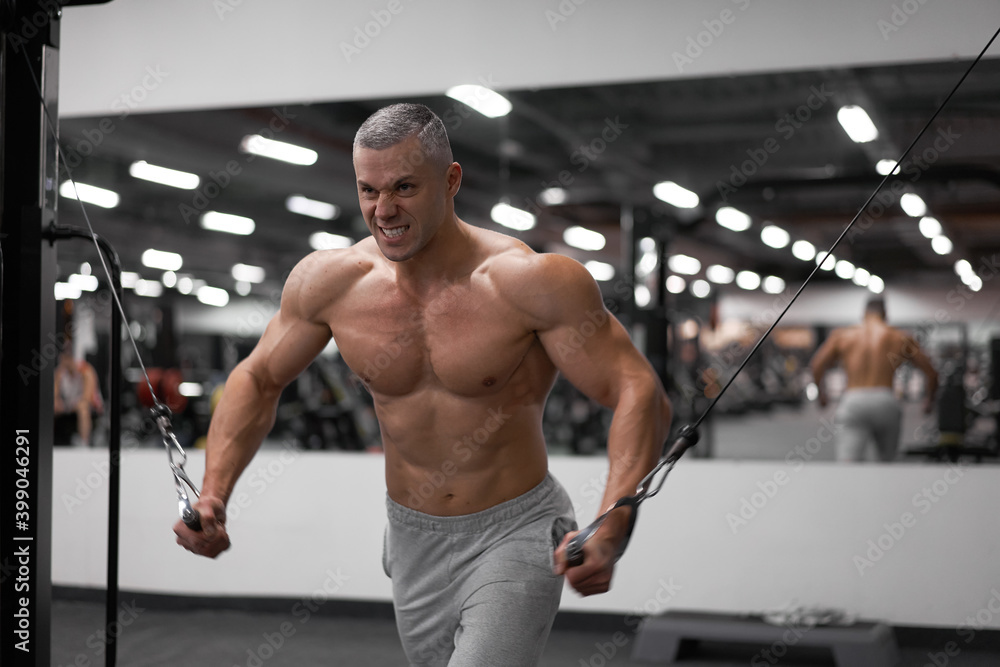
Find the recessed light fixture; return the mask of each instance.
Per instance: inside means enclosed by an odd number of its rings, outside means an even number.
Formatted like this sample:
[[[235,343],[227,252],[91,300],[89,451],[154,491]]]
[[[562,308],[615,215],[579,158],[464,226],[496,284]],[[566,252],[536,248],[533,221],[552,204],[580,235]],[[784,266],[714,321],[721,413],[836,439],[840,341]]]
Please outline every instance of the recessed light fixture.
[[[266,138],[259,135],[246,135],[240,143],[240,149],[244,152],[302,166],[308,166],[314,164],[318,158],[318,153],[314,150],[288,143]]]
[[[512,108],[511,103],[503,96],[487,87],[474,84],[461,84],[448,89],[445,95],[465,104],[485,116],[492,118],[508,115]]]
[[[687,275],[696,275],[701,269],[701,262],[696,258],[681,254],[677,254],[669,257],[667,263],[668,267],[675,273]]]
[[[255,229],[255,223],[253,219],[242,216],[210,211],[203,213],[200,219],[200,224],[204,229],[228,233],[236,235],[249,235],[253,233]]]
[[[529,212],[516,208],[505,203],[497,203],[491,210],[491,218],[497,223],[514,230],[523,231],[529,230],[535,227],[536,223],[536,217]]]
[[[746,214],[732,207],[722,207],[715,213],[716,220],[719,225],[731,230],[739,232],[744,231],[751,226],[751,218]]]
[[[752,290],[756,289],[760,286],[761,280],[759,274],[752,271],[745,270],[739,272],[736,276],[736,284],[741,288],[747,290]]]
[[[286,209],[292,212],[302,215],[324,220],[333,220],[339,216],[340,210],[335,204],[311,199],[301,195],[291,195],[286,200]]]
[[[615,269],[613,265],[603,262],[593,260],[585,262],[584,266],[590,273],[595,280],[603,282],[610,281],[615,276]]]
[[[181,255],[172,252],[162,251],[154,249],[148,249],[141,255],[141,261],[143,265],[151,268],[167,271],[177,271],[183,266],[183,260]]]
[[[816,249],[809,241],[799,240],[793,243],[791,248],[793,256],[803,261],[812,261],[816,256]]]
[[[145,161],[135,161],[130,166],[129,173],[133,177],[148,181],[181,189],[192,190],[198,187],[201,179],[195,174],[150,164]]]
[[[77,182],[75,188],[72,182],[67,180],[61,184],[59,191],[60,195],[70,199],[77,199],[81,201],[105,208],[114,208],[120,203],[120,197],[116,192],[102,188],[82,183]]]
[[[694,192],[683,187],[671,181],[664,181],[654,185],[653,190],[653,194],[659,199],[675,207],[688,209],[697,207],[700,202],[698,195]]]
[[[866,143],[872,141],[878,137],[878,131],[868,114],[862,107],[855,105],[849,105],[840,108],[837,114],[838,120],[850,138],[857,143]]]
[[[597,251],[604,248],[606,244],[606,240],[603,234],[580,226],[571,226],[564,231],[563,236],[564,242],[573,247],[584,250]]]
[[[790,241],[790,236],[788,232],[778,226],[772,225],[767,225],[761,229],[761,241],[772,248],[779,249],[786,247]]]

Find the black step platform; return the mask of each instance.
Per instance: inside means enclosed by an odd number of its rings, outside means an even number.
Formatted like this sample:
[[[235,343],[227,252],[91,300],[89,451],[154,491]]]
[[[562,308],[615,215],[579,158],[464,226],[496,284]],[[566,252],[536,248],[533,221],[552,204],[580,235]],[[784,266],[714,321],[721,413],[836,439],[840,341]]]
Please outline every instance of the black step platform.
[[[674,663],[683,644],[701,641],[727,642],[765,645],[777,659],[792,646],[817,646],[830,648],[838,667],[895,667],[900,659],[895,636],[891,628],[883,623],[860,621],[847,625],[778,625],[767,622],[760,617],[685,611],[670,611],[659,615],[647,617],[639,628],[633,645],[632,660]]]

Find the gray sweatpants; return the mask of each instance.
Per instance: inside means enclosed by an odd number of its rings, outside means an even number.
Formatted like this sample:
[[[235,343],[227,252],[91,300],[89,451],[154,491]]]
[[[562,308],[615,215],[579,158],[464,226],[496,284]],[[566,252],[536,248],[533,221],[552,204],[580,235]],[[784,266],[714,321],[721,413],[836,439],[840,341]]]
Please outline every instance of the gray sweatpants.
[[[410,665],[462,667],[529,667],[538,663],[560,601],[564,578],[553,574],[552,552],[567,532],[576,529],[571,501],[562,486],[549,474],[542,483],[519,497],[474,514],[449,517],[432,516],[401,506],[387,497],[388,522],[383,559],[384,570],[392,580],[395,615],[403,647]]]
[[[839,429],[836,442],[836,457],[838,461],[890,461],[895,457],[900,433],[902,411],[891,389],[878,387],[848,389],[839,401],[835,417]]]

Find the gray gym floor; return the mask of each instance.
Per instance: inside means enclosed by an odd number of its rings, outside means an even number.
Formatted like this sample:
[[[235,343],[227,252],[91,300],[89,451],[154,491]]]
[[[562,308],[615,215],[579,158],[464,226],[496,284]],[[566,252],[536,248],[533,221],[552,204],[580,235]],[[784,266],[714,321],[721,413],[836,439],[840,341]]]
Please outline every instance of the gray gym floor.
[[[117,664],[123,667],[359,667],[406,666],[393,621],[388,619],[316,615],[303,622],[284,613],[205,610],[183,611],[136,607],[121,617],[129,621],[119,638]],[[541,663],[542,667],[649,667],[652,663],[630,661],[631,635],[615,635],[628,628],[616,628],[612,621],[601,629],[579,630],[564,629],[572,621],[558,618]],[[100,603],[56,601],[53,610],[53,667],[104,666],[105,654],[99,631],[103,627],[104,609]],[[919,667],[932,663],[929,654],[940,654],[950,667],[994,667],[1000,663],[1000,641],[982,632],[956,656],[948,657],[943,652],[948,641],[955,639],[955,632],[902,629],[897,631],[902,656],[901,667]],[[794,650],[774,664],[760,656],[761,647],[704,646],[692,655],[683,656],[676,664],[682,667],[721,667],[776,664],[788,667],[827,666],[835,664],[826,650]]]
[[[204,610],[178,611],[173,605],[153,606],[136,612],[120,637],[117,664],[126,667],[308,667],[317,666],[370,667],[406,665],[393,622],[386,612],[383,618],[351,616],[314,615],[305,623],[287,613]],[[715,425],[716,457],[745,459],[782,459],[790,442],[804,442],[815,433],[820,416],[830,416],[810,404],[800,408],[776,407],[771,412],[717,419]],[[630,630],[613,619],[581,627],[579,614],[558,617],[541,664],[545,667],[636,667],[653,664],[630,661],[631,635],[624,646],[615,646],[616,633]],[[57,599],[53,609],[53,640],[52,665],[60,667],[98,667],[104,664],[104,647],[99,633],[104,625],[104,604]],[[947,656],[942,651],[957,636],[954,629],[931,630],[897,629],[904,667],[934,665],[933,656],[949,667],[983,667],[1000,665],[1000,633],[978,633],[971,644],[961,646],[958,656]],[[697,652],[675,663],[683,667],[711,667],[779,664],[788,667],[834,665],[832,658],[826,650],[793,650],[777,663],[768,662],[759,653],[763,647],[739,647],[704,644]],[[916,404],[905,406],[902,446],[919,444],[920,425],[928,423]],[[832,460],[832,448],[825,446],[816,459]],[[295,634],[280,635],[283,626]],[[279,647],[273,651],[266,637]]]

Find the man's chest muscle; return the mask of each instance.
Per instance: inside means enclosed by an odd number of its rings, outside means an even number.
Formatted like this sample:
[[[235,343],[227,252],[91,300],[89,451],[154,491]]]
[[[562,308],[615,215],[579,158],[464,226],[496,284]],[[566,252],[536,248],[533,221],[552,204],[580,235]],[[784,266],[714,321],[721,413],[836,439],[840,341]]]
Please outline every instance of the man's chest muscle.
[[[385,295],[374,298],[353,299],[352,308],[343,310],[331,327],[344,360],[372,390],[385,395],[405,395],[428,383],[437,383],[453,394],[468,396],[481,395],[506,384],[535,340],[533,333],[526,330],[515,313],[501,301],[483,293],[468,290],[439,297],[423,305],[399,296]]]

